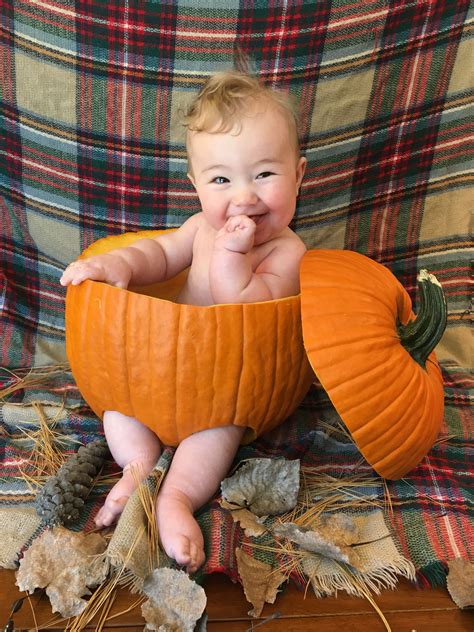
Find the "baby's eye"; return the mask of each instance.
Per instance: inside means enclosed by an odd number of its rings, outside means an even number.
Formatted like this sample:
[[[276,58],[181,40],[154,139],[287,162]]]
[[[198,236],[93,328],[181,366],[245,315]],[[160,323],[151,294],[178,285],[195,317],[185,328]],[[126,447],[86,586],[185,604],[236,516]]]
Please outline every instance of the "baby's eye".
[[[217,184],[221,184],[228,183],[229,181],[229,179],[225,177],[221,176],[217,176],[211,180],[211,182]]]
[[[268,177],[274,175],[274,173],[269,171],[265,171],[261,173],[257,176],[257,179],[267,178]]]

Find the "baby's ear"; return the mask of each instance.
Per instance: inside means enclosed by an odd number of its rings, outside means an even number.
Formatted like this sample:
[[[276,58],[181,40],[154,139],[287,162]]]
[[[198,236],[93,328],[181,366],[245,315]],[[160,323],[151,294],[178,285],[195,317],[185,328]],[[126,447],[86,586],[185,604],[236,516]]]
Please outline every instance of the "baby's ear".
[[[297,165],[296,172],[296,185],[297,195],[299,192],[300,186],[305,172],[307,163],[307,159],[304,157],[300,157],[300,158]]]
[[[196,188],[195,180],[191,172],[188,172],[187,175],[188,178],[191,182],[194,188]]]

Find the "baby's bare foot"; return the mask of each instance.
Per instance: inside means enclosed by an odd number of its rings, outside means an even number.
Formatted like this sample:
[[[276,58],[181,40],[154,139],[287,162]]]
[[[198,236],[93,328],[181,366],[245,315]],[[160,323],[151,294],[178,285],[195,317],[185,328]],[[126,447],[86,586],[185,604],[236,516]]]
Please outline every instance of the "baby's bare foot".
[[[116,521],[122,512],[128,500],[129,496],[122,496],[116,499],[113,499],[108,496],[104,504],[99,511],[94,519],[96,527],[100,528],[109,526],[116,522]]]
[[[109,492],[104,504],[95,517],[94,521],[98,528],[109,526],[115,523],[121,514],[130,496],[134,491],[142,480],[149,474],[154,464],[140,462],[135,464],[126,466],[123,471],[122,477]]]
[[[187,573],[194,573],[205,562],[204,543],[202,533],[194,517],[189,500],[181,492],[173,491],[173,493],[160,494],[157,503],[157,520],[161,544],[168,556],[172,558],[180,565],[186,566]]]

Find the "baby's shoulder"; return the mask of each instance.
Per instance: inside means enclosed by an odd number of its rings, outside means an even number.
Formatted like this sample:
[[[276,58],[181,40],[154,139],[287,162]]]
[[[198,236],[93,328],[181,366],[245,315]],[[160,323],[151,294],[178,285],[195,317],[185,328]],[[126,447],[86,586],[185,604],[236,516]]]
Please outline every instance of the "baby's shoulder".
[[[263,245],[264,247],[261,252],[262,256],[260,263],[259,268],[268,271],[298,268],[301,259],[306,251],[306,246],[300,237],[289,228],[283,231],[280,235],[273,240]]]
[[[187,219],[172,235],[173,240],[178,242],[180,241],[192,245],[202,230],[202,227],[204,223],[202,213],[196,213]]]
[[[289,228],[286,228],[276,239],[272,249],[276,254],[281,255],[283,251],[296,257],[302,257],[306,250],[306,247],[302,239],[293,231]]]

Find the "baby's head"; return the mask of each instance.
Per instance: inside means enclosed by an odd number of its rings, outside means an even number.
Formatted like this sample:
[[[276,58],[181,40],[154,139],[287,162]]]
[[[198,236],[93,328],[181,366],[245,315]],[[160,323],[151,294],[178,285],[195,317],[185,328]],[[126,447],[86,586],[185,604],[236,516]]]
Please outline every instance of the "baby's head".
[[[211,76],[190,107],[185,122],[187,127],[188,175],[196,190],[206,219],[218,231],[229,217],[242,214],[250,217],[258,224],[255,235],[255,244],[263,243],[281,233],[290,223],[296,209],[296,200],[307,162],[299,151],[297,115],[288,97],[261,84],[256,78],[236,72],[225,72]]]
[[[184,124],[187,129],[187,143],[188,155],[192,154],[191,147],[191,139],[193,134],[202,132],[213,133],[238,133],[244,117],[252,115],[262,110],[269,109],[280,114],[281,121],[287,128],[290,141],[294,149],[296,158],[299,158],[298,114],[290,96],[280,91],[270,88],[259,81],[256,77],[235,71],[217,72],[209,78],[189,107],[184,120]]]

